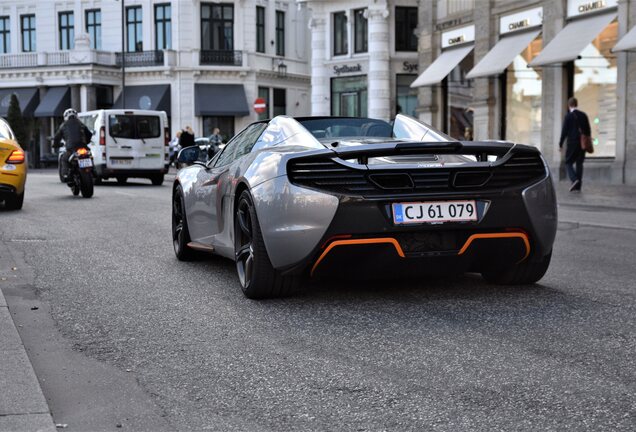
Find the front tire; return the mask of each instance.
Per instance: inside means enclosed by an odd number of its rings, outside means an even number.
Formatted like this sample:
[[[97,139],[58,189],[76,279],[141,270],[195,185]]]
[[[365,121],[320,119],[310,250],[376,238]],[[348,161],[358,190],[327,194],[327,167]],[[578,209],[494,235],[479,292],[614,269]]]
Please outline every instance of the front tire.
[[[517,285],[532,284],[540,280],[546,273],[551,260],[552,251],[536,262],[528,259],[511,267],[500,269],[495,269],[482,272],[482,277],[488,282],[501,285]]]
[[[5,198],[5,208],[8,210],[20,210],[23,206],[24,196],[24,192],[20,194],[14,194]]]
[[[63,169],[61,161],[58,161],[58,173],[61,184],[66,182],[66,180],[63,174]]]
[[[164,180],[164,175],[162,174],[158,175],[155,175],[150,178],[152,185],[156,186],[160,186],[163,184]]]
[[[91,172],[84,171],[80,171],[80,187],[81,193],[84,198],[92,198],[94,191],[93,176]]]
[[[174,252],[178,260],[183,261],[192,261],[196,256],[195,251],[187,246],[190,241],[191,241],[187,224],[185,208],[185,203],[181,186],[179,184],[173,193],[172,214],[172,235]]]
[[[243,191],[239,198],[234,220],[236,266],[240,284],[245,296],[251,299],[260,299],[285,296],[295,291],[299,283],[299,277],[291,275],[284,276],[273,267],[267,253],[251,195],[248,191]]]

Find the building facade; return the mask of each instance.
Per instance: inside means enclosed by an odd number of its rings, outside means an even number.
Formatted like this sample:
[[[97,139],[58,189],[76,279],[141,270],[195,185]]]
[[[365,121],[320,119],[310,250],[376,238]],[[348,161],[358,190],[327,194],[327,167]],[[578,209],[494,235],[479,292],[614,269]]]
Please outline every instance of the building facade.
[[[5,116],[11,94],[17,94],[25,117],[31,120],[33,159],[44,158],[51,153],[50,137],[60,122],[63,111],[70,106],[80,111],[116,107],[166,110],[173,132],[190,124],[198,135],[209,135],[217,125],[225,137],[230,137],[252,121],[280,114],[305,115],[310,113],[309,43],[306,10],[291,0],[252,0],[230,1],[178,0],[0,0],[0,116]],[[260,97],[266,100],[266,111],[258,115],[253,108],[255,99]]]
[[[311,106],[313,115],[366,116],[389,120],[398,112],[417,116],[417,91],[410,86],[417,76],[418,64],[416,28],[417,24],[417,5],[415,0],[379,0],[374,2],[349,0],[343,1],[332,1],[309,0],[299,3],[308,7],[310,14],[309,26],[311,35]]]
[[[636,112],[636,99],[628,97],[636,88],[636,29],[636,1],[632,0],[420,0],[418,6],[418,41],[420,74],[412,87],[418,89],[417,116],[457,138],[502,139],[531,144],[540,148],[548,160],[554,174],[564,178],[559,145],[562,120],[567,111],[567,99],[572,96],[577,97],[580,109],[587,113],[591,121],[595,152],[587,157],[584,176],[591,181],[619,184],[636,184],[636,125],[630,119]]]

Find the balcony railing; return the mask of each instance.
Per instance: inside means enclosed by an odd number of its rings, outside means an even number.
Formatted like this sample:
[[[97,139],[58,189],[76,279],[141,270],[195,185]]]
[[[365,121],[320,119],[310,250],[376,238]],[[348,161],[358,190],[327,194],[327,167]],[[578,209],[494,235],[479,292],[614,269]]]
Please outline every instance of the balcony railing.
[[[200,53],[200,65],[215,65],[238,66],[242,66],[242,51],[220,50],[201,50]]]
[[[32,53],[8,54],[0,56],[0,68],[15,68],[34,67],[38,65],[38,58],[37,53],[34,52]]]
[[[129,67],[164,66],[164,52],[157,50],[151,51],[129,52],[125,53],[125,66]],[[121,67],[122,63],[122,57],[121,53],[116,53],[116,66]]]

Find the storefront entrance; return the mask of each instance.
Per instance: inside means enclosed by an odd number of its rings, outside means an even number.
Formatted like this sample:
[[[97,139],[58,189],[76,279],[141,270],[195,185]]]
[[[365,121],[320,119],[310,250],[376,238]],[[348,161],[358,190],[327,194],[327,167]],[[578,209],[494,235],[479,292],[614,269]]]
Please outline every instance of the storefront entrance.
[[[367,81],[366,76],[352,76],[354,77],[331,78],[331,114],[334,116],[363,117],[367,117]]]

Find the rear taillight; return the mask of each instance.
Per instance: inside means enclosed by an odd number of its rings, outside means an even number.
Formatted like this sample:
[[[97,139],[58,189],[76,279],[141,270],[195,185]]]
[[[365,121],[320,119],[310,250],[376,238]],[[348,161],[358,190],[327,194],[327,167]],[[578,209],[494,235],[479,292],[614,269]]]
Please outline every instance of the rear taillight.
[[[165,147],[168,147],[170,142],[170,136],[168,128],[164,128],[164,141]]]
[[[100,129],[99,136],[99,145],[104,145],[106,144],[105,139],[105,128],[103,125]]]
[[[87,155],[89,153],[88,149],[84,148],[80,148],[77,150],[77,154],[80,155]]]
[[[9,156],[6,160],[6,163],[13,164],[20,164],[24,162],[25,160],[25,155],[24,151],[20,149],[15,149]]]

